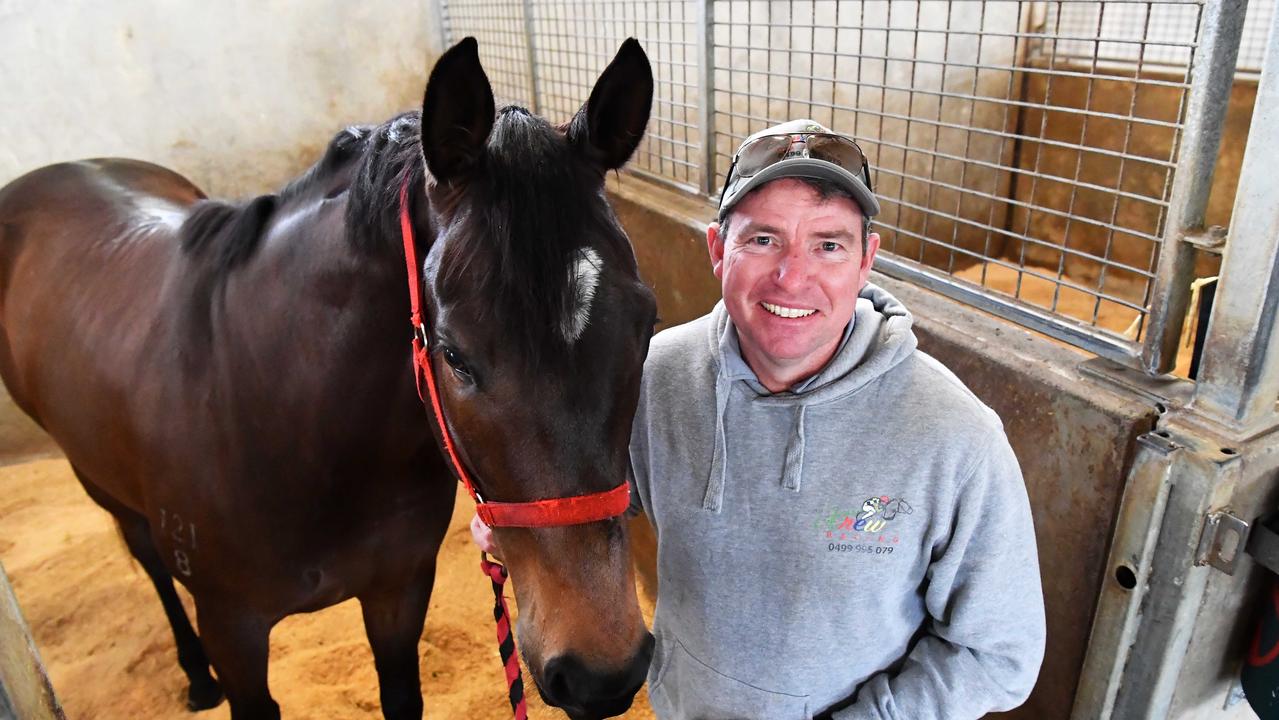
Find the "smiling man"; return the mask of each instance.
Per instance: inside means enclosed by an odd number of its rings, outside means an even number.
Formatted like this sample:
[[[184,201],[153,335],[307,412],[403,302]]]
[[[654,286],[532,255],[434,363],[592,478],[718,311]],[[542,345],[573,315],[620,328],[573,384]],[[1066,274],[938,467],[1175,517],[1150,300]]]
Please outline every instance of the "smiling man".
[[[1036,546],[1025,486],[999,419],[938,362],[916,348],[911,316],[896,299],[867,281],[880,240],[868,223],[879,210],[864,155],[853,141],[808,120],[797,120],[753,134],[739,149],[707,241],[712,269],[721,282],[724,300],[705,317],[659,334],[651,343],[631,447],[638,498],[657,532],[659,593],[654,625],[658,645],[649,676],[650,703],[661,718],[974,718],[1021,704],[1034,685],[1043,655],[1045,628]]]
[[[999,418],[942,365],[917,348],[910,314],[894,297],[868,282],[880,238],[868,226],[879,210],[863,153],[853,141],[809,120],[796,120],[756,133],[741,144],[728,175],[717,221],[706,232],[711,265],[725,298],[707,316],[659,334],[652,339],[632,434],[633,500],[653,522],[658,542],[658,598],[653,628],[657,643],[648,679],[651,706],[661,719],[973,719],[1022,704],[1035,683],[1044,652],[1045,624],[1035,539],[1025,485]],[[475,524],[477,542],[491,549],[493,540]]]

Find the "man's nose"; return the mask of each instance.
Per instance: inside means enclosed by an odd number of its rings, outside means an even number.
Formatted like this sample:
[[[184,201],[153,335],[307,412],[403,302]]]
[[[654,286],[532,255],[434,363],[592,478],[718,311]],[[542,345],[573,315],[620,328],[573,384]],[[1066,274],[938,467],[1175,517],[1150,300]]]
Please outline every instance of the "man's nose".
[[[776,271],[775,280],[778,286],[784,289],[795,289],[807,284],[809,271],[807,255],[802,250],[788,248],[780,260]]]

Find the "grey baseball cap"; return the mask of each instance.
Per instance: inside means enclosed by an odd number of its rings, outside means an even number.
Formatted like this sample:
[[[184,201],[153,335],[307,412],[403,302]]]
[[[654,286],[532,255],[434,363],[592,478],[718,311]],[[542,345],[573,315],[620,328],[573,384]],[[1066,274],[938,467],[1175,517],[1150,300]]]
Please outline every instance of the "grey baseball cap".
[[[867,217],[873,217],[880,212],[879,203],[859,172],[855,173],[835,163],[801,155],[797,153],[784,157],[749,177],[739,177],[735,166],[731,171],[720,199],[719,216],[721,221],[733,206],[751,191],[773,180],[788,177],[811,178],[832,181],[850,193]],[[810,119],[797,119],[768,128],[751,135],[739,145],[738,154],[748,144],[764,136],[778,135],[820,133],[841,135]]]

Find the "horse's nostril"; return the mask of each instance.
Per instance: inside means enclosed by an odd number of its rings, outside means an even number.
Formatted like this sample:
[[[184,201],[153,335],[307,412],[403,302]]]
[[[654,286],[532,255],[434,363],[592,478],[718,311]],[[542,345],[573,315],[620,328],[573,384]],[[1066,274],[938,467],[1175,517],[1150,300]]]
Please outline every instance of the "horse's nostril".
[[[571,657],[559,657],[550,661],[545,668],[545,694],[551,703],[557,705],[565,704],[572,699],[569,676],[572,671],[572,666],[575,662]]]
[[[574,718],[597,718],[612,717],[622,714],[630,707],[633,697],[642,685],[651,657],[653,646],[652,636],[647,634],[635,655],[623,669],[602,673],[591,669],[573,654],[565,654],[551,660],[544,665],[538,688],[547,704],[563,708]]]

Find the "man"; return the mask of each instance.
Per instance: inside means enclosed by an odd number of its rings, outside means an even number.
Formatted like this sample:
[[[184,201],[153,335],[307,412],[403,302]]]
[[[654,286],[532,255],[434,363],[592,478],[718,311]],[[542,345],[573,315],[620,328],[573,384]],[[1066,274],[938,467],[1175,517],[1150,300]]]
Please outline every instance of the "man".
[[[648,680],[652,708],[661,718],[973,718],[1020,705],[1031,691],[1042,660],[1045,629],[1035,538],[1023,479],[999,419],[938,362],[916,348],[911,316],[894,297],[867,282],[880,238],[867,227],[880,207],[871,191],[869,167],[855,143],[809,120],[797,120],[751,135],[738,150],[707,242],[713,271],[722,284],[723,300],[707,316],[656,335],[650,346],[631,443],[636,497],[657,531],[659,592],[653,630],[658,642]],[[491,543],[477,525],[477,542]]]

